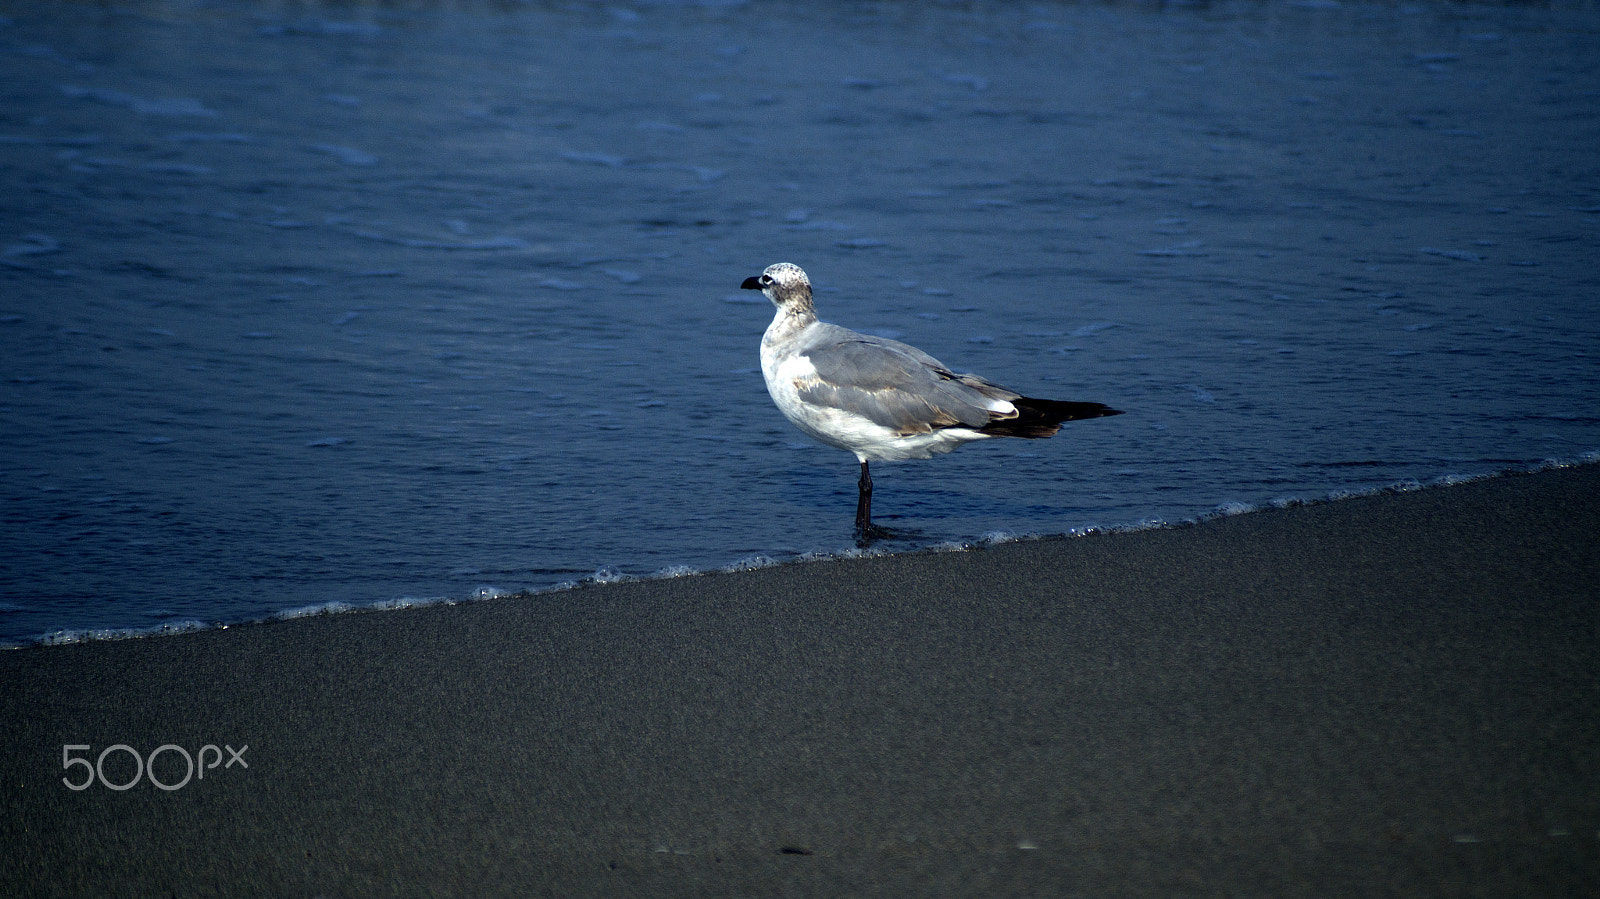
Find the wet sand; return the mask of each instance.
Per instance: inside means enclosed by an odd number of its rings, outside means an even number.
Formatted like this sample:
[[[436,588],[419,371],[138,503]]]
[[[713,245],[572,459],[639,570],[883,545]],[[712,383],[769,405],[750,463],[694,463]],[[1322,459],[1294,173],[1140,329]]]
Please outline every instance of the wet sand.
[[[468,605],[302,619],[177,636],[2,652],[0,893],[38,895],[775,895],[1581,895],[1600,879],[1600,465],[1224,518],[1174,529],[1001,545],[987,550],[801,564]],[[249,748],[206,756],[218,765],[175,790],[65,786],[111,745]],[[127,752],[106,756],[105,779],[122,784],[134,774]],[[166,749],[155,769],[168,785],[183,780],[182,755]]]

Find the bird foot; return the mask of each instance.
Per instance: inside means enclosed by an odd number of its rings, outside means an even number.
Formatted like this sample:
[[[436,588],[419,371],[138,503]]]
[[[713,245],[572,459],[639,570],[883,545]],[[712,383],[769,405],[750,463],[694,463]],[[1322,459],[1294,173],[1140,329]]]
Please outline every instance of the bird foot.
[[[857,547],[863,549],[868,548],[874,543],[880,540],[892,540],[913,538],[917,536],[917,532],[900,530],[894,530],[869,523],[864,525],[857,524],[853,533],[855,541]]]

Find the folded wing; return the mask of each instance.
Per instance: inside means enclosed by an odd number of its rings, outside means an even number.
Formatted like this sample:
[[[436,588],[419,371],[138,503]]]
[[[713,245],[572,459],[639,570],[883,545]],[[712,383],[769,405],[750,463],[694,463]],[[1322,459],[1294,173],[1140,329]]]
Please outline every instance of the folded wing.
[[[796,386],[803,401],[851,412],[904,436],[927,433],[940,428],[961,427],[981,429],[998,419],[1016,418],[1019,413],[1011,401],[1021,396],[975,376],[955,374],[932,357],[906,344],[831,327],[802,350],[816,374],[796,379]]]

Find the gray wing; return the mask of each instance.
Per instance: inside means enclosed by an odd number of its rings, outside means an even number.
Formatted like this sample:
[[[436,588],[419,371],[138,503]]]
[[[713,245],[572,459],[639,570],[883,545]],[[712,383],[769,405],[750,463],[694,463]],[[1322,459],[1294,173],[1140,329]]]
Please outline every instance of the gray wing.
[[[953,373],[935,358],[907,344],[828,326],[801,351],[816,369],[816,377],[796,385],[803,400],[855,413],[902,435],[928,433],[936,429],[959,426],[978,428],[1000,416],[990,408],[994,401],[1016,399],[1019,395],[974,376]]]

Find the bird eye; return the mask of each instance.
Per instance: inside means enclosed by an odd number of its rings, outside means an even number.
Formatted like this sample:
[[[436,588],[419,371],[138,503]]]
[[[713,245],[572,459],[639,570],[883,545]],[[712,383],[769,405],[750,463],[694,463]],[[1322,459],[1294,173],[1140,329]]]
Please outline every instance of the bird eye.
[[[760,278],[761,283],[765,284],[769,284],[773,283],[773,279],[770,275],[764,274]]]

